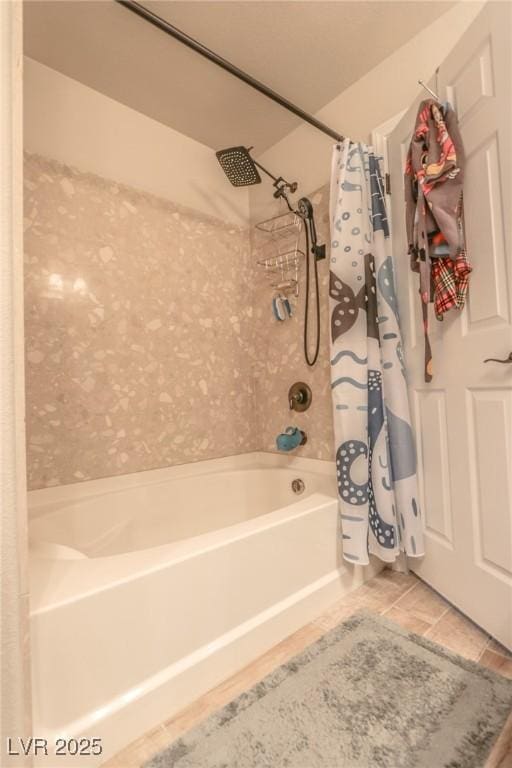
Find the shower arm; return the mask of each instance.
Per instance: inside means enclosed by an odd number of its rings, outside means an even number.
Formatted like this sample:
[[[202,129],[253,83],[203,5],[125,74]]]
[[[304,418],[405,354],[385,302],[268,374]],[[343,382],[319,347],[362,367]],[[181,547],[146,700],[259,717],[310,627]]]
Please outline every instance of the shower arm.
[[[343,141],[344,137],[263,83],[253,77],[170,23],[134,0],[115,0],[116,2],[167,34],[244,82],[315,128],[339,142]]]
[[[289,201],[288,196],[288,191],[293,194],[297,191],[298,183],[296,182],[289,183],[282,177],[276,177],[269,171],[252,157],[251,156],[251,161],[262,171],[274,181],[273,186],[275,187],[274,198],[278,199],[280,198],[284,199],[290,211],[295,212]],[[250,153],[252,146],[246,150]]]

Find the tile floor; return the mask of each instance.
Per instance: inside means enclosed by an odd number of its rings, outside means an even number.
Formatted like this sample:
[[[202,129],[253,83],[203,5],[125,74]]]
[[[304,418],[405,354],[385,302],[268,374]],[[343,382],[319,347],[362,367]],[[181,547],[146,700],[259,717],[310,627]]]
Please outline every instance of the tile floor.
[[[407,575],[387,569],[336,603],[314,621],[287,638],[235,675],[203,696],[183,711],[134,742],[104,764],[104,768],[139,768],[154,754],[164,748],[172,741],[231,700],[356,611],[363,609],[382,615],[411,631],[429,638],[438,643],[505,676],[512,678],[512,655],[411,573]],[[512,714],[507,723],[484,768],[512,768]]]

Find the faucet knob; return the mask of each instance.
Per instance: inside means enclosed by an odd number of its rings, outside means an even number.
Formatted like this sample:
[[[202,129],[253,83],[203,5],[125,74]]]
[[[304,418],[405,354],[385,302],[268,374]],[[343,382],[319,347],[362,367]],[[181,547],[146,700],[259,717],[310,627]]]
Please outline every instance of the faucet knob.
[[[311,404],[312,398],[312,392],[310,387],[303,382],[295,382],[290,388],[288,394],[288,398],[290,410],[294,410],[298,412],[302,412],[308,409]]]

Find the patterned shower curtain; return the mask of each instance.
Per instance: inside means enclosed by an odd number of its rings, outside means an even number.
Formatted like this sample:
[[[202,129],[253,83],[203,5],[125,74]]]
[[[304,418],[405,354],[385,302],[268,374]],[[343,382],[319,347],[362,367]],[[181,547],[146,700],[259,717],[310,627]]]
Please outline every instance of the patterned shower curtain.
[[[331,181],[331,265],[330,269],[331,381],[335,433],[336,463],[344,556],[348,561],[363,565],[369,562],[368,554],[372,553],[384,561],[393,562],[401,550],[410,556],[423,556],[423,531],[417,491],[415,446],[411,428],[392,259],[386,252],[389,231],[379,165],[371,147],[346,141],[334,148]]]

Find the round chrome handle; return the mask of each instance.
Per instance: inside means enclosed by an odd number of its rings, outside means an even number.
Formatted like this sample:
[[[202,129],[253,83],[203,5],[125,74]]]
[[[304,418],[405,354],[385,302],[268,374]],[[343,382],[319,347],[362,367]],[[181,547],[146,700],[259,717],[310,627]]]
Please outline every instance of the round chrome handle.
[[[312,392],[310,387],[303,382],[296,382],[289,388],[288,397],[289,405],[290,409],[299,412],[307,410],[311,404],[312,398]]]
[[[492,358],[488,358],[483,361],[484,363],[491,362],[496,362],[506,364],[512,364],[512,351],[508,356],[507,358],[503,359]]]

